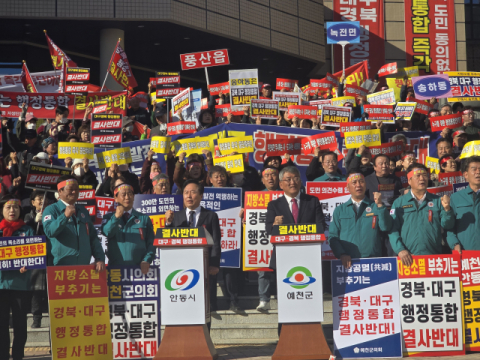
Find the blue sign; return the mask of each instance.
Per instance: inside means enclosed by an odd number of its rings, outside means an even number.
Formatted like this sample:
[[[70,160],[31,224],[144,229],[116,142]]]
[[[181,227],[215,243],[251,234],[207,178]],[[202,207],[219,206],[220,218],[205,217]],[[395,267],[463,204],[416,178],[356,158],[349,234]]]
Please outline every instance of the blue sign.
[[[14,270],[19,271],[22,267],[26,267],[29,269],[45,269],[47,265],[46,260],[47,251],[46,238],[45,236],[25,236],[25,234],[21,234],[21,236],[9,237],[4,237],[0,238],[0,271]]]
[[[358,43],[360,42],[360,23],[357,21],[345,21],[343,22],[327,22],[327,44]]]
[[[455,193],[465,189],[470,184],[467,182],[463,182],[465,183],[461,183],[453,184],[453,193]]]
[[[433,75],[416,77],[412,77],[412,81],[415,94],[415,98],[423,100],[428,100],[434,97],[439,98],[443,98],[452,97],[452,91],[448,75],[444,74],[437,75]]]
[[[136,194],[134,200],[133,208],[137,211],[149,216],[154,215],[158,215],[165,214],[169,210],[176,212],[183,210],[183,195],[167,195],[145,194]]]
[[[372,258],[352,259],[352,266],[346,270],[339,259],[331,261],[332,291],[333,333],[335,355],[340,358],[379,358],[402,357],[401,318],[397,263],[397,258],[392,257],[388,258]]]

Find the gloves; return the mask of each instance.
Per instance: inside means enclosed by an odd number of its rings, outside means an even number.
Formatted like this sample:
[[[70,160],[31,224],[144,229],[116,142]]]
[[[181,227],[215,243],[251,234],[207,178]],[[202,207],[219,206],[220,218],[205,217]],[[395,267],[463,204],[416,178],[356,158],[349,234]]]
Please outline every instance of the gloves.
[[[42,213],[40,212],[36,214],[35,221],[35,222],[39,223],[37,222],[42,222]]]

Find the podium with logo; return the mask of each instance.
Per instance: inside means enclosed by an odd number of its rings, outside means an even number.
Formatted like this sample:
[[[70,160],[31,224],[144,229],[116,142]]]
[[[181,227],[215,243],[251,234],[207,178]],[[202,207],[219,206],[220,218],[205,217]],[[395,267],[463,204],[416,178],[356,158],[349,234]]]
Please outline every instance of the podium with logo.
[[[322,250],[321,245],[325,238],[324,234],[318,234],[316,224],[292,224],[290,225],[277,225],[273,227],[270,242],[275,245],[277,276],[278,320],[282,325],[279,341],[272,357],[273,360],[288,359],[329,359],[332,354],[324,335],[321,323],[323,318]]]
[[[154,245],[161,248],[160,255],[161,268],[160,273],[161,325],[165,325],[164,334],[157,353],[154,359],[216,359],[217,355],[206,324],[210,321],[208,279],[209,247],[213,245],[213,239],[204,227],[197,228],[163,228],[157,230]]]

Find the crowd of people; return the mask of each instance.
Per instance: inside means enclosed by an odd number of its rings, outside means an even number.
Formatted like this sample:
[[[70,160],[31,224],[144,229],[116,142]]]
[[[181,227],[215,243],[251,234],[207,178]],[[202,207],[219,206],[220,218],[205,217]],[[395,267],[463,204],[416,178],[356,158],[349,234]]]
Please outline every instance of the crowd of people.
[[[105,170],[104,180],[100,183],[90,168],[88,160],[66,158],[64,164],[57,158],[58,142],[90,142],[90,107],[86,109],[84,120],[71,120],[69,109],[59,106],[54,119],[45,119],[44,123],[27,114],[28,106],[24,104],[19,119],[2,118],[3,161],[0,165],[1,187],[0,237],[46,235],[49,265],[89,265],[93,256],[97,271],[105,271],[105,255],[88,211],[77,203],[80,185],[90,185],[98,196],[113,197],[117,210],[104,216],[100,231],[108,240],[107,254],[110,265],[138,265],[145,274],[155,257],[153,225],[149,217],[133,209],[134,194],[183,194],[185,210],[178,213],[168,211],[165,215],[165,226],[186,227],[205,225],[213,237],[215,245],[210,249],[210,301],[212,310],[218,310],[216,295],[217,274],[221,273],[232,311],[241,311],[239,300],[246,275],[241,268],[220,268],[220,230],[217,213],[200,208],[204,187],[236,187],[248,191],[283,191],[285,195],[269,203],[265,230],[270,235],[273,225],[293,223],[316,223],[321,230],[327,230],[322,206],[317,198],[305,193],[305,184],[296,165],[288,153],[283,156],[265,156],[261,171],[245,162],[244,173],[229,174],[224,167],[214,166],[212,153],[207,150],[187,156],[170,151],[166,156],[166,173],[162,171],[153,151],[149,151],[139,176],[132,173],[127,165],[114,164]],[[415,113],[411,120],[400,120],[392,124],[374,123],[381,133],[395,132],[392,141],[402,141],[404,150],[401,155],[392,157],[380,154],[373,157],[366,145],[350,150],[344,160],[344,171],[339,165],[337,152],[316,150],[306,171],[307,181],[346,181],[352,199],[336,207],[330,222],[328,241],[335,255],[347,269],[355,258],[387,256],[398,256],[406,267],[412,264],[412,255],[441,254],[465,250],[480,249],[480,238],[476,231],[479,219],[480,157],[474,156],[460,160],[459,155],[467,142],[480,139],[480,129],[475,123],[473,108],[460,103],[440,105],[434,97],[430,102],[434,106],[428,115]],[[0,360],[9,359],[9,317],[12,316],[14,332],[13,359],[22,359],[27,336],[26,313],[33,313],[33,328],[40,328],[42,314],[47,308],[45,271],[23,268],[18,271],[0,271]],[[464,124],[454,131],[445,127],[436,143],[440,172],[445,173],[461,171],[469,186],[453,195],[440,197],[428,192],[427,188],[441,185],[437,175],[418,162],[417,155],[405,149],[409,139],[403,133],[410,131],[430,131],[430,117],[461,112]],[[318,117],[303,120],[287,117],[284,111],[276,120],[251,118],[249,106],[243,107],[243,115],[215,116],[215,104],[229,104],[229,93],[211,96],[208,107],[198,114],[198,132],[223,123],[238,123],[331,130],[339,130],[321,124]],[[162,102],[142,108],[139,99],[132,97],[123,124],[123,143],[167,134],[168,113]],[[24,188],[31,161],[71,168],[71,174],[59,177],[56,194]],[[275,292],[275,272],[258,272],[259,311],[268,310],[270,298]],[[367,98],[357,97],[355,105],[348,102],[344,105],[353,107],[353,121],[362,121],[367,118],[363,110]],[[406,101],[415,94],[405,81],[401,91],[401,101]],[[272,98],[272,85],[262,84],[261,98]],[[325,261],[324,292],[329,292],[329,266]],[[404,170],[409,182],[406,188],[395,174]],[[134,121],[143,125],[144,134],[134,135]],[[343,77],[336,91],[337,96],[343,96]],[[322,98],[315,92],[306,101]],[[271,266],[275,270],[275,257],[273,252]],[[323,97],[331,98],[330,90]]]

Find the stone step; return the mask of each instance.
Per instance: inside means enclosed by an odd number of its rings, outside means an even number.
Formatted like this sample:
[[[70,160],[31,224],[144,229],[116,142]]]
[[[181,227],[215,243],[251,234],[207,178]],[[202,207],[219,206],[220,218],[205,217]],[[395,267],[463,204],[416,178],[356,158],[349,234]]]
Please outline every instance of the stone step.
[[[212,328],[219,326],[225,325],[236,324],[240,326],[244,324],[278,324],[278,310],[270,310],[261,312],[256,310],[247,310],[236,312],[227,310],[225,311],[220,311],[212,312],[211,316],[212,322]],[[332,313],[324,310],[324,324],[332,324],[333,320]]]
[[[241,291],[239,292],[244,296],[258,296],[258,283],[256,282],[246,281],[243,286]],[[222,281],[221,281],[217,283],[217,295],[218,297],[223,296],[228,296],[228,294],[224,285]]]
[[[27,333],[27,338],[26,347],[50,347],[49,327],[45,327],[34,329],[28,326]],[[10,345],[13,340],[13,329],[10,329]]]
[[[247,310],[255,309],[259,304],[259,296],[238,296],[238,303],[241,308]],[[217,297],[217,302],[218,310],[222,311],[224,310],[228,310],[230,306],[230,298],[223,296],[219,296],[221,297]],[[271,298],[270,305],[271,309],[278,309],[278,304],[276,298]]]
[[[213,342],[215,343],[216,339],[274,339],[278,334],[278,325],[273,323],[269,324],[230,324],[218,325],[214,327],[212,326],[210,330],[210,334]]]
[[[41,324],[42,328],[45,327],[49,328],[48,327],[50,322],[48,313],[43,313],[42,315]],[[27,317],[27,326],[30,327],[33,323],[33,316],[32,314],[28,314]]]

